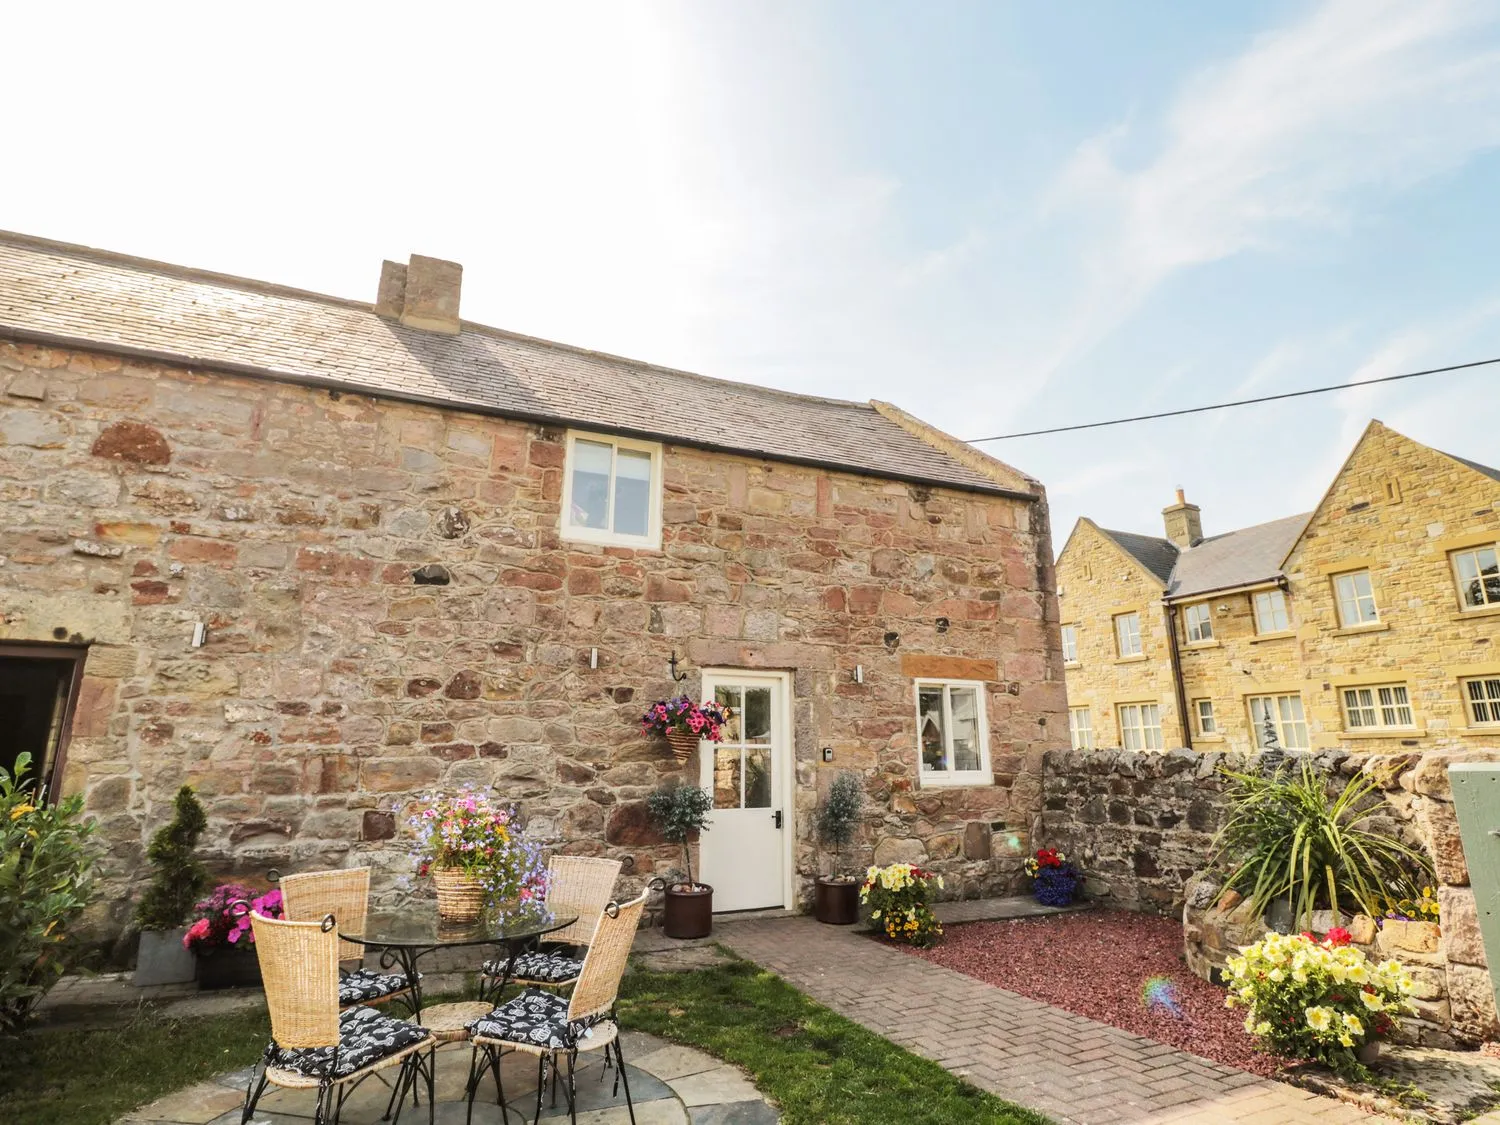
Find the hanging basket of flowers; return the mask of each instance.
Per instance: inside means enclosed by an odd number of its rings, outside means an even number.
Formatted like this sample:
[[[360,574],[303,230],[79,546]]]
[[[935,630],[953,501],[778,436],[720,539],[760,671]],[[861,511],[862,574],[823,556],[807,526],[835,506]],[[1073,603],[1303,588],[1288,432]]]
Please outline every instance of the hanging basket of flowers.
[[[665,738],[677,761],[686,762],[702,741],[717,743],[722,740],[725,726],[732,715],[732,710],[714,701],[696,702],[686,695],[670,700],[660,700],[653,704],[643,716],[641,722],[643,734]]]
[[[441,920],[468,923],[478,919],[487,905],[501,906],[520,905],[542,900],[546,892],[546,870],[539,845],[528,840],[514,809],[496,804],[484,794],[468,788],[455,796],[434,796],[420,802],[408,822],[414,837],[414,852],[418,875],[432,875]]]

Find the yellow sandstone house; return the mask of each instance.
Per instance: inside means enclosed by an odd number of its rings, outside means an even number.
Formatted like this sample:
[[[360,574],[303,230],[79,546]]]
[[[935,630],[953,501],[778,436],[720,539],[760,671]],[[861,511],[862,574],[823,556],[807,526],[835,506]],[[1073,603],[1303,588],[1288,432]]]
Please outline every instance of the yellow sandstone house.
[[[1155,750],[1179,747],[1244,751],[1252,748],[1381,750],[1500,747],[1500,470],[1432,449],[1372,420],[1315,511],[1204,538],[1199,509],[1182,495],[1164,511],[1165,537],[1103,529],[1086,517],[1076,524],[1057,562],[1072,746]]]

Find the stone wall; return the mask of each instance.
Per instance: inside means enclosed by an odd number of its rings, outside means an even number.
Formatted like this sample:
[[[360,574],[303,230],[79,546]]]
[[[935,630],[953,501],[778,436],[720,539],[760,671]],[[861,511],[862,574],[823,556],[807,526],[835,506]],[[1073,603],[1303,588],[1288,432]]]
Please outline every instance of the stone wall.
[[[1088,708],[1095,746],[1119,746],[1122,742],[1117,709],[1121,703],[1157,703],[1165,746],[1183,745],[1182,722],[1173,683],[1162,582],[1086,519],[1079,522],[1058,562],[1060,622],[1075,626],[1078,661],[1066,666],[1069,707]],[[1113,616],[1129,612],[1139,613],[1143,653],[1137,657],[1119,657]]]
[[[1426,1043],[1475,1042],[1500,1034],[1477,916],[1446,770],[1453,761],[1498,759],[1500,753],[1485,751],[1369,755],[1337,750],[1312,755],[1269,753],[1251,755],[1177,750],[1165,753],[1051,751],[1045,756],[1043,810],[1035,835],[1044,845],[1060,847],[1088,872],[1088,891],[1105,906],[1172,915],[1183,912],[1188,963],[1203,976],[1220,967],[1234,946],[1254,941],[1266,928],[1260,919],[1247,916],[1236,901],[1214,910],[1219,883],[1201,876],[1210,865],[1214,837],[1228,810],[1221,770],[1257,772],[1311,760],[1336,793],[1350,777],[1363,773],[1375,779],[1385,808],[1369,823],[1422,849],[1432,859],[1441,911],[1441,932],[1398,925],[1368,935],[1371,949],[1410,964],[1419,982],[1420,1017],[1413,1029]]]
[[[933,864],[960,895],[991,892],[1016,880],[1018,848],[990,848],[994,824],[1023,841],[1039,803],[1041,753],[1066,732],[1045,504],[924,487],[668,445],[665,451],[664,539],[660,552],[579,545],[558,537],[565,432],[507,420],[242,377],[0,342],[0,642],[71,639],[90,644],[64,775],[65,790],[83,793],[110,849],[108,881],[94,920],[107,928],[123,924],[141,880],[142,849],[182,782],[195,784],[210,813],[209,856],[220,874],[371,861],[386,880],[407,866],[397,833],[413,792],[475,782],[520,803],[536,833],[574,851],[633,856],[641,878],[674,861],[645,822],[643,797],[678,770],[666,748],[643,741],[636,722],[646,700],[699,688],[702,667],[787,669],[794,673],[797,867],[804,891],[819,861],[809,830],[817,796],[836,769],[859,770],[871,800],[856,860],[907,858]],[[931,791],[918,786],[912,675],[902,664],[914,657],[985,667],[994,785]],[[431,563],[447,568],[450,585],[415,585],[412,572]],[[667,671],[674,650],[689,674],[678,686]],[[207,624],[207,645],[191,647],[194,622]]]

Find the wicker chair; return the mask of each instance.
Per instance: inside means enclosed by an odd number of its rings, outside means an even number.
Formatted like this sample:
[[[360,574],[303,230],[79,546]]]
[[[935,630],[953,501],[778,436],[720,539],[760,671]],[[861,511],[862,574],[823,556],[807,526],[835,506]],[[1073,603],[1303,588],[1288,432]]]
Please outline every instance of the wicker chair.
[[[498,1000],[498,988],[505,983],[551,987],[564,987],[577,982],[584,961],[576,955],[578,946],[586,946],[591,940],[601,913],[612,898],[614,885],[622,866],[618,860],[562,855],[549,860],[546,904],[555,914],[577,914],[577,921],[547,937],[552,949],[518,953],[508,959],[500,958],[484,962],[483,974],[491,983],[491,995]]]
[[[430,1121],[435,1119],[433,1039],[425,1029],[362,1006],[341,1011],[338,1001],[340,943],[332,914],[317,923],[272,919],[252,912],[251,921],[273,1035],[247,1089],[241,1124],[249,1122],[267,1085],[317,1091],[315,1125],[336,1125],[348,1094],[373,1073],[398,1066],[393,1099],[397,1122],[406,1093],[415,1093],[418,1078],[426,1081]]]
[[[278,884],[282,892],[285,918],[292,921],[315,922],[332,913],[341,930],[359,932],[363,927],[368,907],[371,867],[283,875]],[[361,966],[350,969],[340,968],[339,1000],[342,1007],[385,1002],[396,998],[409,999],[413,984],[402,974],[381,973]],[[339,938],[339,962],[362,961],[366,951],[364,946]]]
[[[635,1121],[614,1006],[647,894],[625,904],[607,903],[594,929],[577,983],[568,999],[535,987],[501,1005],[473,1025],[473,1051],[466,1093],[470,1121],[476,1092],[487,1071],[493,1071],[499,1100],[504,1104],[500,1057],[508,1050],[538,1055],[536,1118],[539,1122],[548,1068],[560,1069],[559,1056],[567,1056],[566,1089],[571,1122],[577,1122],[575,1067],[578,1054],[603,1049],[616,1065],[616,1093],[623,1080],[630,1121]]]

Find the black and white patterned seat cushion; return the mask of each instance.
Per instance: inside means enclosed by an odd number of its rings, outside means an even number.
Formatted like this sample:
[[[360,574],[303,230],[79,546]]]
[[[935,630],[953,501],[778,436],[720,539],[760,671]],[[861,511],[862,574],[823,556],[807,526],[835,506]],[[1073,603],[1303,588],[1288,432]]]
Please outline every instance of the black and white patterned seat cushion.
[[[371,1008],[355,1007],[342,1012],[340,1018],[340,1042],[335,1060],[333,1047],[278,1049],[270,1065],[314,1077],[344,1077],[428,1038],[426,1030],[410,1023],[384,1015]]]
[[[592,1035],[591,1023],[577,1022],[570,1026],[567,1015],[569,1001],[555,994],[533,988],[494,1009],[470,1026],[474,1036],[516,1043],[524,1043],[536,1048],[563,1050]]]
[[[580,975],[583,963],[581,959],[570,958],[558,953],[528,952],[517,957],[511,976],[513,980],[533,981],[558,984],[572,981]],[[485,974],[491,976],[503,976],[506,966],[506,959],[501,958],[485,962],[483,969]]]
[[[373,1002],[406,990],[408,985],[404,975],[379,973],[373,970],[361,968],[343,975],[339,982],[339,1004],[346,1005]]]

